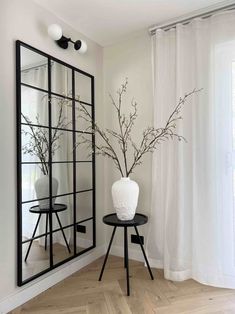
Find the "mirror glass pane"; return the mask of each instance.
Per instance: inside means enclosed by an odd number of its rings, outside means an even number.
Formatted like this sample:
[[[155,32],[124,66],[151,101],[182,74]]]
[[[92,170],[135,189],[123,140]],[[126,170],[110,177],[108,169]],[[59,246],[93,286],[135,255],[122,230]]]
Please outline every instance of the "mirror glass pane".
[[[92,161],[92,135],[88,134],[80,133],[76,133],[76,161]]]
[[[77,248],[77,253],[80,253],[93,245],[93,219],[90,220],[79,224],[77,224],[78,231],[76,233],[76,241],[77,245],[76,250]],[[82,232],[79,232],[79,228],[82,228]]]
[[[21,121],[22,123],[30,125],[30,124],[44,126],[48,126],[48,94],[37,90],[27,86],[22,86],[21,91]]]
[[[72,130],[73,127],[72,122],[72,101],[65,98],[60,97],[56,96],[52,96],[51,99],[51,107],[52,121],[51,126],[54,128],[63,129],[67,129]]]
[[[46,221],[48,218],[46,214],[46,210],[39,218],[40,214],[40,210],[38,207],[39,203],[40,202],[36,201],[34,202],[24,203],[22,206],[22,217],[24,217],[24,219],[22,225],[22,241],[23,241],[44,235],[49,229],[48,228],[48,223],[46,228]],[[48,204],[49,206],[49,200],[47,200]]]
[[[70,225],[73,224],[74,220],[73,222],[73,195],[67,195],[65,196],[59,197],[58,195],[55,200],[55,204],[53,208],[53,230],[56,230],[60,228],[60,223],[62,227],[65,227]]]
[[[21,82],[32,86],[46,90],[48,89],[48,59],[42,55],[38,53],[24,47],[21,47]]]
[[[37,274],[48,269],[50,265],[49,252],[49,246],[45,251],[44,243],[45,245],[45,237],[40,238],[34,241],[33,242],[30,249],[27,260],[25,262],[25,258],[29,245],[30,242],[24,243],[22,245],[22,280],[24,281]]]
[[[88,192],[77,193],[76,196],[76,221],[78,222],[85,219],[91,218],[93,214],[93,206],[92,195],[92,191],[88,191]]]
[[[49,176],[47,175],[42,175],[42,170],[41,172],[42,167],[46,167],[40,163],[41,164],[36,164],[32,163],[34,164],[22,164],[22,202],[26,202],[38,199],[42,199],[50,197],[49,196]],[[37,190],[37,186],[41,184],[42,184],[44,188]],[[43,200],[39,202],[43,203]]]
[[[55,265],[73,256],[74,252],[74,231],[73,233],[74,228],[72,227],[67,227],[69,228],[64,228],[59,231],[55,232],[53,232],[53,264]]]
[[[77,163],[76,166],[76,190],[77,192],[89,189],[92,189],[92,164],[90,163]]]
[[[91,104],[91,78],[87,76],[76,71],[75,72],[75,95],[78,100]]]
[[[76,123],[75,129],[78,131],[85,132],[91,132],[92,122],[91,124],[92,111],[92,107],[87,105],[86,105],[76,102],[75,105]]]
[[[69,97],[72,97],[72,70],[69,68],[57,62],[53,61],[51,63],[51,88],[52,92]]]
[[[49,130],[48,128],[33,126],[28,124],[21,126],[21,154],[22,162],[40,163],[43,165],[37,165],[37,167],[35,163],[35,168],[41,170],[42,174],[48,174],[48,164],[47,166],[49,155]]]
[[[55,142],[53,139],[52,150],[52,161],[55,162],[72,162],[73,160],[73,151],[74,153],[73,144],[73,133],[68,131],[64,131],[53,129],[52,132],[52,139],[56,138]]]
[[[57,192],[56,189],[53,191],[53,197],[54,195],[58,196],[64,194],[73,193],[73,164],[69,163],[54,163],[52,166],[52,176],[57,183]]]

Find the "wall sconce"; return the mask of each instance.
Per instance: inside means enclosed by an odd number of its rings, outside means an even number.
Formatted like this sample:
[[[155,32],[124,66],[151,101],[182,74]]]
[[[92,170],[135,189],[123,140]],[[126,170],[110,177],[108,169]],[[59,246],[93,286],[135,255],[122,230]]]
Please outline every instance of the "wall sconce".
[[[72,39],[67,37],[63,36],[62,29],[58,24],[52,24],[48,26],[48,33],[51,38],[56,41],[56,42],[61,48],[66,49],[68,48],[68,43],[70,42],[74,44],[74,48],[76,51],[77,49],[80,54],[84,54],[87,50],[87,46],[86,42],[82,40],[72,41]]]

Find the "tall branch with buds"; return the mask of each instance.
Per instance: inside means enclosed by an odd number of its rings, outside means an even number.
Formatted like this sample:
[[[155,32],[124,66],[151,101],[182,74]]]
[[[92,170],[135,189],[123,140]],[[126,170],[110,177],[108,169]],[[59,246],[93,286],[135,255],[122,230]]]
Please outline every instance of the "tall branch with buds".
[[[76,144],[76,146],[82,143],[92,150],[92,145],[94,145],[96,149],[96,154],[108,157],[108,158],[112,159],[116,167],[122,175],[128,177],[138,165],[142,164],[142,159],[145,154],[154,152],[159,144],[166,140],[173,139],[175,138],[180,141],[187,141],[184,137],[176,133],[176,125],[178,121],[182,119],[181,113],[182,107],[191,96],[200,91],[195,89],[181,98],[180,98],[178,103],[168,118],[164,126],[159,128],[149,127],[143,130],[142,137],[138,145],[133,140],[131,136],[135,121],[138,117],[137,110],[137,104],[133,99],[131,103],[132,110],[127,117],[127,115],[123,113],[122,107],[123,97],[127,90],[128,81],[126,80],[117,92],[117,101],[110,95],[111,102],[117,114],[118,130],[112,130],[107,128],[104,130],[93,120],[91,115],[84,104],[80,103],[80,117],[90,124],[84,131],[86,131],[98,134],[103,144],[92,144],[91,140],[82,135],[82,140]],[[120,150],[122,158],[120,161],[118,152],[114,148],[113,142],[118,142],[119,152]],[[127,151],[132,148],[133,154],[133,158],[130,162],[127,157]]]

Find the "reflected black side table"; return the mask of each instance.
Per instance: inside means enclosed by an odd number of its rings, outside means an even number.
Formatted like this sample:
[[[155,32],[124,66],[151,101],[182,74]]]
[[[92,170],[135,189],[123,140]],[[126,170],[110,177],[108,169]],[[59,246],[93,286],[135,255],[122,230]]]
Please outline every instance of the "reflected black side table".
[[[58,222],[66,245],[69,252],[70,254],[71,252],[71,251],[64,232],[58,213],[59,212],[65,211],[67,208],[67,206],[68,205],[56,203],[58,204],[54,204],[53,208],[51,210],[50,208],[42,209],[38,205],[30,207],[29,212],[36,214],[39,214],[32,236],[25,258],[25,261],[26,263],[31,247],[34,240],[34,237],[36,233],[42,214],[46,214],[45,234],[45,251],[47,248],[47,236],[48,228],[49,216],[50,212],[55,214]]]
[[[116,214],[110,214],[103,217],[103,222],[106,224],[114,227],[107,251],[101,271],[99,278],[99,281],[101,281],[105,267],[111,247],[116,230],[117,227],[123,227],[124,229],[124,266],[126,269],[127,292],[128,297],[130,294],[129,273],[128,248],[128,233],[127,228],[130,227],[134,227],[138,238],[145,261],[147,265],[150,276],[153,281],[155,279],[154,278],[146,255],[144,249],[137,227],[137,226],[146,224],[148,220],[148,217],[142,214],[136,214],[133,220],[123,221],[118,219]]]

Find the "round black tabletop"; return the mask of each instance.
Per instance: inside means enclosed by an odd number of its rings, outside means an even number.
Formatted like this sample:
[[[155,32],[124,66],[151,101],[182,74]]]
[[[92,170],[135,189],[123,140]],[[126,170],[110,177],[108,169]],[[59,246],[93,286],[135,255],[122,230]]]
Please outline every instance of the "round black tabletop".
[[[142,214],[136,213],[133,220],[119,220],[116,214],[117,213],[112,213],[103,217],[103,222],[108,225],[114,226],[125,227],[129,227],[142,225],[147,223],[148,219],[148,217],[147,216]]]
[[[29,210],[29,212],[34,213],[40,214],[52,212],[53,213],[59,212],[63,211],[67,209],[67,205],[63,204],[62,204],[56,203],[58,204],[54,204],[52,209],[50,208],[42,209],[38,206],[40,205],[32,206]]]

